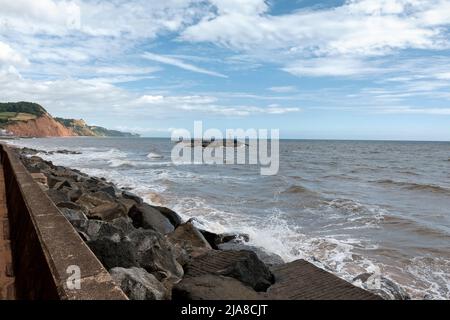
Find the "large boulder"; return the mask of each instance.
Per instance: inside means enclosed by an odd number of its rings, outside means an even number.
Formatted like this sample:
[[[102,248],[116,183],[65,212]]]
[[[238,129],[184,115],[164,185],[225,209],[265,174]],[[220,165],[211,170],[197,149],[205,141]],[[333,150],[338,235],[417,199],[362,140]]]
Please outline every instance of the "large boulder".
[[[67,194],[67,193],[64,192],[59,190],[49,189],[46,192],[50,199],[56,204],[63,202],[69,202],[70,200]]]
[[[221,276],[219,275],[206,274],[196,277],[184,278],[181,282],[174,286],[172,293],[172,299],[176,301],[179,300],[259,300],[265,297],[258,293],[251,288],[245,285],[239,281],[230,277]]]
[[[174,231],[174,227],[166,217],[159,211],[150,205],[144,203],[133,206],[127,214],[133,219],[133,223],[136,228],[152,229],[162,234],[167,234]]]
[[[120,227],[108,222],[97,220],[89,220],[85,225],[78,229],[83,232],[89,237],[89,241],[93,241],[106,239],[111,240],[116,242],[120,242],[123,237],[124,237],[125,233]]]
[[[284,264],[284,260],[278,255],[274,253],[270,253],[259,247],[247,245],[246,243],[232,241],[218,245],[218,249],[223,250],[228,250],[239,251],[244,250],[251,251],[255,252],[259,259],[267,265],[267,266],[272,267]]]
[[[148,230],[138,229],[126,236],[120,237],[121,232],[119,228],[114,227],[111,223],[106,223],[109,227],[105,231],[107,235],[100,235],[101,229],[97,232],[97,236],[87,242],[90,248],[103,264],[106,268],[110,269],[116,267],[130,268],[131,267],[139,267],[143,268],[149,272],[157,274],[159,279],[177,279],[181,278],[183,274],[183,270],[181,266],[176,260],[172,247],[163,236],[153,230]],[[118,230],[117,235],[109,228],[114,228]],[[86,233],[91,236],[92,232],[88,229]]]
[[[272,285],[274,281],[274,277],[267,266],[260,260],[254,252],[250,251],[224,251],[210,250],[205,254],[191,260],[185,267],[187,277],[193,276],[193,277],[205,274],[212,274],[226,276],[234,278],[251,287],[257,291],[265,291],[268,287]]]
[[[132,267],[128,269],[122,268],[114,268],[109,271],[113,279],[120,287],[128,297],[130,300],[165,300],[170,298],[170,294],[167,288],[151,274],[146,271],[145,269]]]
[[[60,210],[69,222],[77,229],[84,229],[86,228],[88,223],[89,223],[88,219],[84,213],[82,211],[76,210],[69,208],[63,207],[59,207]]]
[[[140,266],[150,272],[157,273],[160,280],[165,278],[167,279],[180,278],[183,276],[184,272],[182,267],[176,260],[175,252],[170,243],[159,233],[153,230],[148,230],[138,229],[127,236],[135,251]]]
[[[98,190],[101,192],[103,192],[109,195],[114,198],[117,198],[121,193],[121,192],[118,188],[113,185],[109,185],[102,187]]]
[[[122,197],[133,200],[139,204],[141,204],[143,203],[143,199],[140,197],[126,190],[122,191]]]
[[[179,247],[187,253],[189,258],[196,257],[203,254],[212,249],[210,245],[206,240],[202,234],[190,221],[177,227],[175,231],[167,235],[168,240],[172,243]]]
[[[115,227],[119,229],[125,234],[129,234],[135,231],[136,229],[133,224],[132,219],[127,216],[123,216],[125,217],[120,217],[111,221],[111,224]]]
[[[174,227],[175,228],[177,228],[183,222],[182,219],[177,213],[170,209],[165,207],[155,206],[151,206],[154,208],[164,215],[171,223]]]
[[[97,219],[105,221],[111,221],[118,218],[126,215],[125,209],[119,204],[117,203],[107,203],[100,205],[93,208],[89,210],[88,214],[91,219]]]
[[[75,203],[83,207],[89,217],[93,219],[98,219],[106,221],[111,221],[117,218],[127,215],[127,211],[125,207],[119,203],[114,201],[112,197],[104,192],[99,191],[91,193],[83,193]]]
[[[122,197],[119,197],[115,200],[119,203],[122,204],[125,209],[127,213],[128,214],[132,207],[138,204],[137,202],[131,199],[126,198]]]
[[[112,237],[110,238],[100,238],[93,240],[88,240],[87,243],[93,252],[105,267],[109,269],[116,267],[130,268],[133,267],[139,267],[140,265],[136,254],[135,249],[130,241],[121,241],[121,239],[116,237]]]

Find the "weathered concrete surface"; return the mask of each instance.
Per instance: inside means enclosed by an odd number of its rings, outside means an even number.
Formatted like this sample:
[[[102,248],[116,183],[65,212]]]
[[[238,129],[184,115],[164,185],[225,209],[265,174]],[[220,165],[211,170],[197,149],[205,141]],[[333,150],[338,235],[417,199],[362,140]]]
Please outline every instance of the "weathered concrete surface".
[[[272,271],[275,277],[275,283],[268,291],[269,298],[273,297],[277,299],[290,300],[381,300],[380,297],[367,291],[353,285],[324,270],[323,270],[304,260],[296,260],[296,261],[273,268]]]
[[[14,268],[16,295],[18,299],[32,300],[37,299],[103,300],[107,299],[122,300],[127,299],[122,291],[112,280],[109,274],[64,216],[33,179],[29,173],[11,149],[1,144],[0,150],[4,173],[6,189],[6,199],[8,210],[12,255]],[[68,288],[67,283],[71,275],[68,271],[70,266],[79,266],[81,273],[81,289]]]
[[[0,164],[0,300],[15,300],[15,290],[14,275],[12,265],[12,261],[11,246],[9,238],[9,225],[7,211],[5,192],[5,187],[3,171],[3,168]]]

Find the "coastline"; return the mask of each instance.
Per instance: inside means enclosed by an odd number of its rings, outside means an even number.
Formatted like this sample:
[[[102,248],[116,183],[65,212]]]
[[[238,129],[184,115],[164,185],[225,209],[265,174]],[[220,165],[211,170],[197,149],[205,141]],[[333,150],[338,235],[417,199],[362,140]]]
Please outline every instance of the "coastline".
[[[169,299],[173,293],[179,298],[177,288],[184,285],[183,277],[186,266],[197,258],[209,252],[245,252],[251,256],[244,258],[253,261],[266,276],[251,284],[258,297],[268,298],[267,290],[274,281],[270,269],[285,262],[277,255],[269,254],[258,248],[246,245],[248,235],[225,234],[221,235],[196,228],[194,221],[183,221],[178,214],[167,208],[153,206],[144,202],[141,198],[103,179],[89,176],[77,170],[55,165],[34,155],[46,151],[23,148],[19,153],[27,168],[46,191],[61,211],[76,229],[117,281],[129,284],[132,278],[136,286],[136,279],[151,277],[151,282],[159,281],[165,289],[159,286],[159,294],[150,297],[157,299]],[[156,264],[165,268],[155,268],[153,262],[149,264],[144,257],[136,257],[135,249],[123,247],[120,239],[131,239],[131,248],[138,247],[143,238],[147,237],[151,234],[164,250],[152,254],[164,258]],[[241,274],[253,275],[258,273],[258,268],[254,270],[240,270]],[[72,153],[68,150],[59,150],[55,153]],[[262,291],[256,291],[263,282]],[[133,297],[139,299],[143,298],[141,294]],[[130,288],[125,288],[131,297]],[[248,283],[244,283],[244,287],[248,288]],[[407,298],[400,295],[395,298]],[[222,283],[215,289],[222,288]],[[133,259],[139,263],[129,262]],[[385,294],[383,298],[391,298]]]
[[[55,166],[50,162],[36,156],[37,153],[51,154],[53,153],[78,154],[68,150],[48,151],[14,147],[16,152],[35,180],[72,225],[130,299],[145,300],[169,300],[173,295],[186,297],[190,288],[184,288],[182,292],[177,288],[183,285],[184,267],[200,256],[212,251],[223,252],[242,252],[242,256],[237,257],[238,260],[247,259],[255,269],[242,269],[236,277],[241,279],[254,278],[250,281],[232,281],[229,292],[223,293],[234,299],[241,299],[233,293],[235,289],[252,299],[268,298],[265,290],[275,282],[268,267],[284,264],[283,260],[278,255],[270,255],[257,248],[244,245],[249,236],[242,234],[218,234],[205,230],[197,229],[192,220],[185,221],[175,212],[167,208],[150,205],[141,198],[125,189],[120,188],[103,178],[92,177],[77,170],[62,166]],[[223,281],[227,274],[212,276],[214,281]],[[220,291],[223,283],[215,288]]]

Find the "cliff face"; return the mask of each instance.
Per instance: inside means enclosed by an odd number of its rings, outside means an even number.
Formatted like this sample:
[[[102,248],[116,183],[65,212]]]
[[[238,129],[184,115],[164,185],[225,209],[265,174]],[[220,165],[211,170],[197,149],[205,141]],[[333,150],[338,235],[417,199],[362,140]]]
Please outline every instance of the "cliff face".
[[[60,137],[77,136],[70,128],[67,128],[60,123],[56,121],[48,114],[44,114],[44,115],[35,119],[30,120],[26,121],[16,121],[3,127],[8,131],[12,133],[16,136],[31,137]]]
[[[132,137],[139,136],[130,133],[122,132],[108,129],[96,126],[90,126],[82,120],[72,119],[54,118],[41,106],[35,103],[23,102],[15,103],[0,103],[0,129],[4,129],[2,135],[6,132],[15,136],[32,137],[58,137],[81,136],[103,136],[126,137]]]

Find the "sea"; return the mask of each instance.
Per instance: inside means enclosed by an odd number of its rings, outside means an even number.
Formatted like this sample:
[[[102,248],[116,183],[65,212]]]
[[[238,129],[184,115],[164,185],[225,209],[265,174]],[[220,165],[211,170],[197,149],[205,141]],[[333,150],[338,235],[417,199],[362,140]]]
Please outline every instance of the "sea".
[[[171,152],[174,144],[170,139],[148,138],[76,138],[42,138],[13,140],[8,143],[49,151],[65,149],[82,152],[78,154],[39,154],[55,164],[78,169],[88,174],[105,178],[140,195],[149,203],[169,207],[186,219],[193,218],[198,226],[216,232],[240,232],[250,235],[249,244],[279,255],[287,262],[299,259],[305,259],[330,272],[361,287],[377,286],[389,280],[414,299],[450,299],[450,142],[281,140],[279,148],[280,169],[277,175],[261,176],[259,165],[217,164],[174,164],[171,160]],[[370,276],[370,281],[363,282],[360,275]]]

